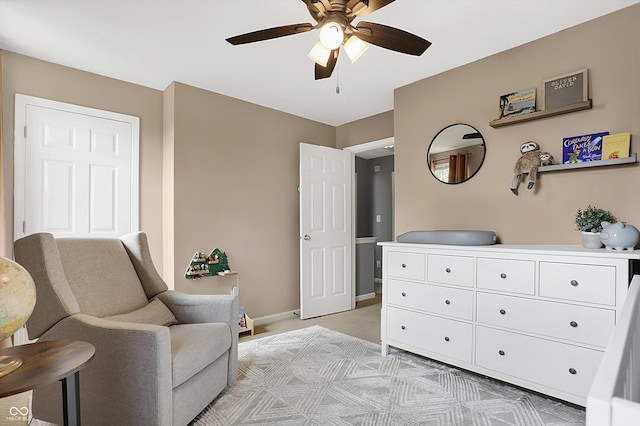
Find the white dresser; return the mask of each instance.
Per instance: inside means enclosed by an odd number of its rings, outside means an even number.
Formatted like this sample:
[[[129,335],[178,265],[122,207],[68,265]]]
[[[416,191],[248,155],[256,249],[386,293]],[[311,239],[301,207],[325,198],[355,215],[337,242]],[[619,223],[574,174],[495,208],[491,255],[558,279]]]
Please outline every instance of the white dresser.
[[[638,266],[640,251],[587,250],[577,246],[543,246],[499,245],[474,247],[393,243],[379,243],[383,248],[383,287],[381,327],[382,354],[387,355],[389,345],[584,406],[588,391],[625,299],[633,268]]]

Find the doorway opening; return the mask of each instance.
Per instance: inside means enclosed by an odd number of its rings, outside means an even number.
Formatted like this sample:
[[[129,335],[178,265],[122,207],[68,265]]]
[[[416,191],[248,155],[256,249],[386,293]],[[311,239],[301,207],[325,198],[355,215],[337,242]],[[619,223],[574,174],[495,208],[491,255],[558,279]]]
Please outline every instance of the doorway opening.
[[[377,242],[394,240],[394,222],[393,218],[394,204],[394,138],[384,139],[346,148],[344,149],[355,153],[354,182],[354,201],[355,258],[356,282],[356,301],[369,299],[381,292],[382,264],[382,248],[377,246]]]

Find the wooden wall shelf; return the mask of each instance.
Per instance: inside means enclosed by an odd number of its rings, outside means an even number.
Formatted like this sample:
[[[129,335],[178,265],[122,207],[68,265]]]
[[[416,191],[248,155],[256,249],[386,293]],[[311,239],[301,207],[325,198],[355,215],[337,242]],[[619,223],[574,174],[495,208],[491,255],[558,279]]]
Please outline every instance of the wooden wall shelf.
[[[629,157],[608,160],[592,161],[579,163],[561,164],[557,164],[539,167],[537,172],[549,172],[565,170],[569,170],[585,168],[589,168],[603,166],[611,166],[636,163],[637,161],[637,153],[631,153]],[[529,173],[528,168],[522,172]]]
[[[561,107],[547,110],[538,111],[509,118],[498,119],[494,120],[489,123],[490,126],[496,128],[519,123],[545,118],[554,116],[593,108],[592,107],[592,103],[590,99],[586,101]]]

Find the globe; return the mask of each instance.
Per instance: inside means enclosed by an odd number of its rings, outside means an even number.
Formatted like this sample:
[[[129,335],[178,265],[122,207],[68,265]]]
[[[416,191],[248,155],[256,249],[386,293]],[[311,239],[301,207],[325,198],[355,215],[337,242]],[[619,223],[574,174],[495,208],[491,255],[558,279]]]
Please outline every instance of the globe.
[[[11,336],[25,323],[32,313],[35,306],[36,298],[36,291],[34,281],[28,272],[20,265],[13,261],[0,256],[0,341],[1,341]]]

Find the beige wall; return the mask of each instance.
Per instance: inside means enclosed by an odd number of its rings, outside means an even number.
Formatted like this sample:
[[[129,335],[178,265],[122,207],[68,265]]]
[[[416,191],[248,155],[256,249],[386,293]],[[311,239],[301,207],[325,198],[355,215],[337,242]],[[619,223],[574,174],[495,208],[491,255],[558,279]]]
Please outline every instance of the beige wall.
[[[341,149],[347,147],[384,139],[394,136],[394,111],[388,111],[383,113],[378,114],[362,119],[358,120],[336,127],[336,147]]]
[[[184,278],[184,273],[195,251],[209,252],[216,247],[227,253],[231,267],[239,272],[241,304],[250,316],[258,317],[299,309],[299,230],[298,209],[299,142],[334,147],[336,131],[333,127],[175,82],[171,88],[174,103],[173,132],[173,185],[174,275],[176,289],[190,292],[199,290],[213,291],[226,285],[222,278],[204,278],[195,282]]]
[[[637,187],[640,180],[640,166],[636,164],[624,166],[541,173],[536,188],[530,192],[522,185],[517,198],[508,190],[521,143],[532,140],[561,161],[563,137],[607,130],[613,133],[632,131],[632,151],[640,151],[640,51],[636,42],[640,39],[640,4],[514,49],[397,89],[394,98],[395,160],[395,235],[409,230],[430,229],[494,229],[503,243],[540,243],[579,244],[579,233],[573,229],[576,209],[592,204],[611,210],[618,218],[640,227],[640,200]],[[495,129],[487,124],[499,116],[498,95],[534,86],[540,88],[542,79],[585,68],[589,68],[593,109]],[[456,122],[465,122],[477,128],[483,135],[487,144],[487,155],[483,166],[475,177],[463,184],[447,185],[436,181],[427,169],[425,160],[429,142],[441,128]]]
[[[161,217],[158,213],[162,206],[162,92],[137,85],[81,71],[9,52],[3,51],[3,88],[2,101],[4,109],[2,114],[4,147],[2,169],[5,185],[4,199],[6,207],[6,222],[7,238],[5,242],[7,253],[12,253],[13,229],[13,160],[14,98],[17,93],[136,116],[140,117],[140,229],[148,233],[152,254],[157,266],[162,267],[162,226]]]
[[[174,207],[175,199],[174,193],[175,147],[174,141],[175,137],[174,130],[175,118],[175,83],[173,83],[163,92],[163,155],[162,159],[163,175],[162,223],[163,231],[163,269],[162,273],[163,277],[174,277],[174,268],[175,242],[174,235],[175,211]],[[171,289],[175,289],[174,281],[170,278],[167,283]]]

